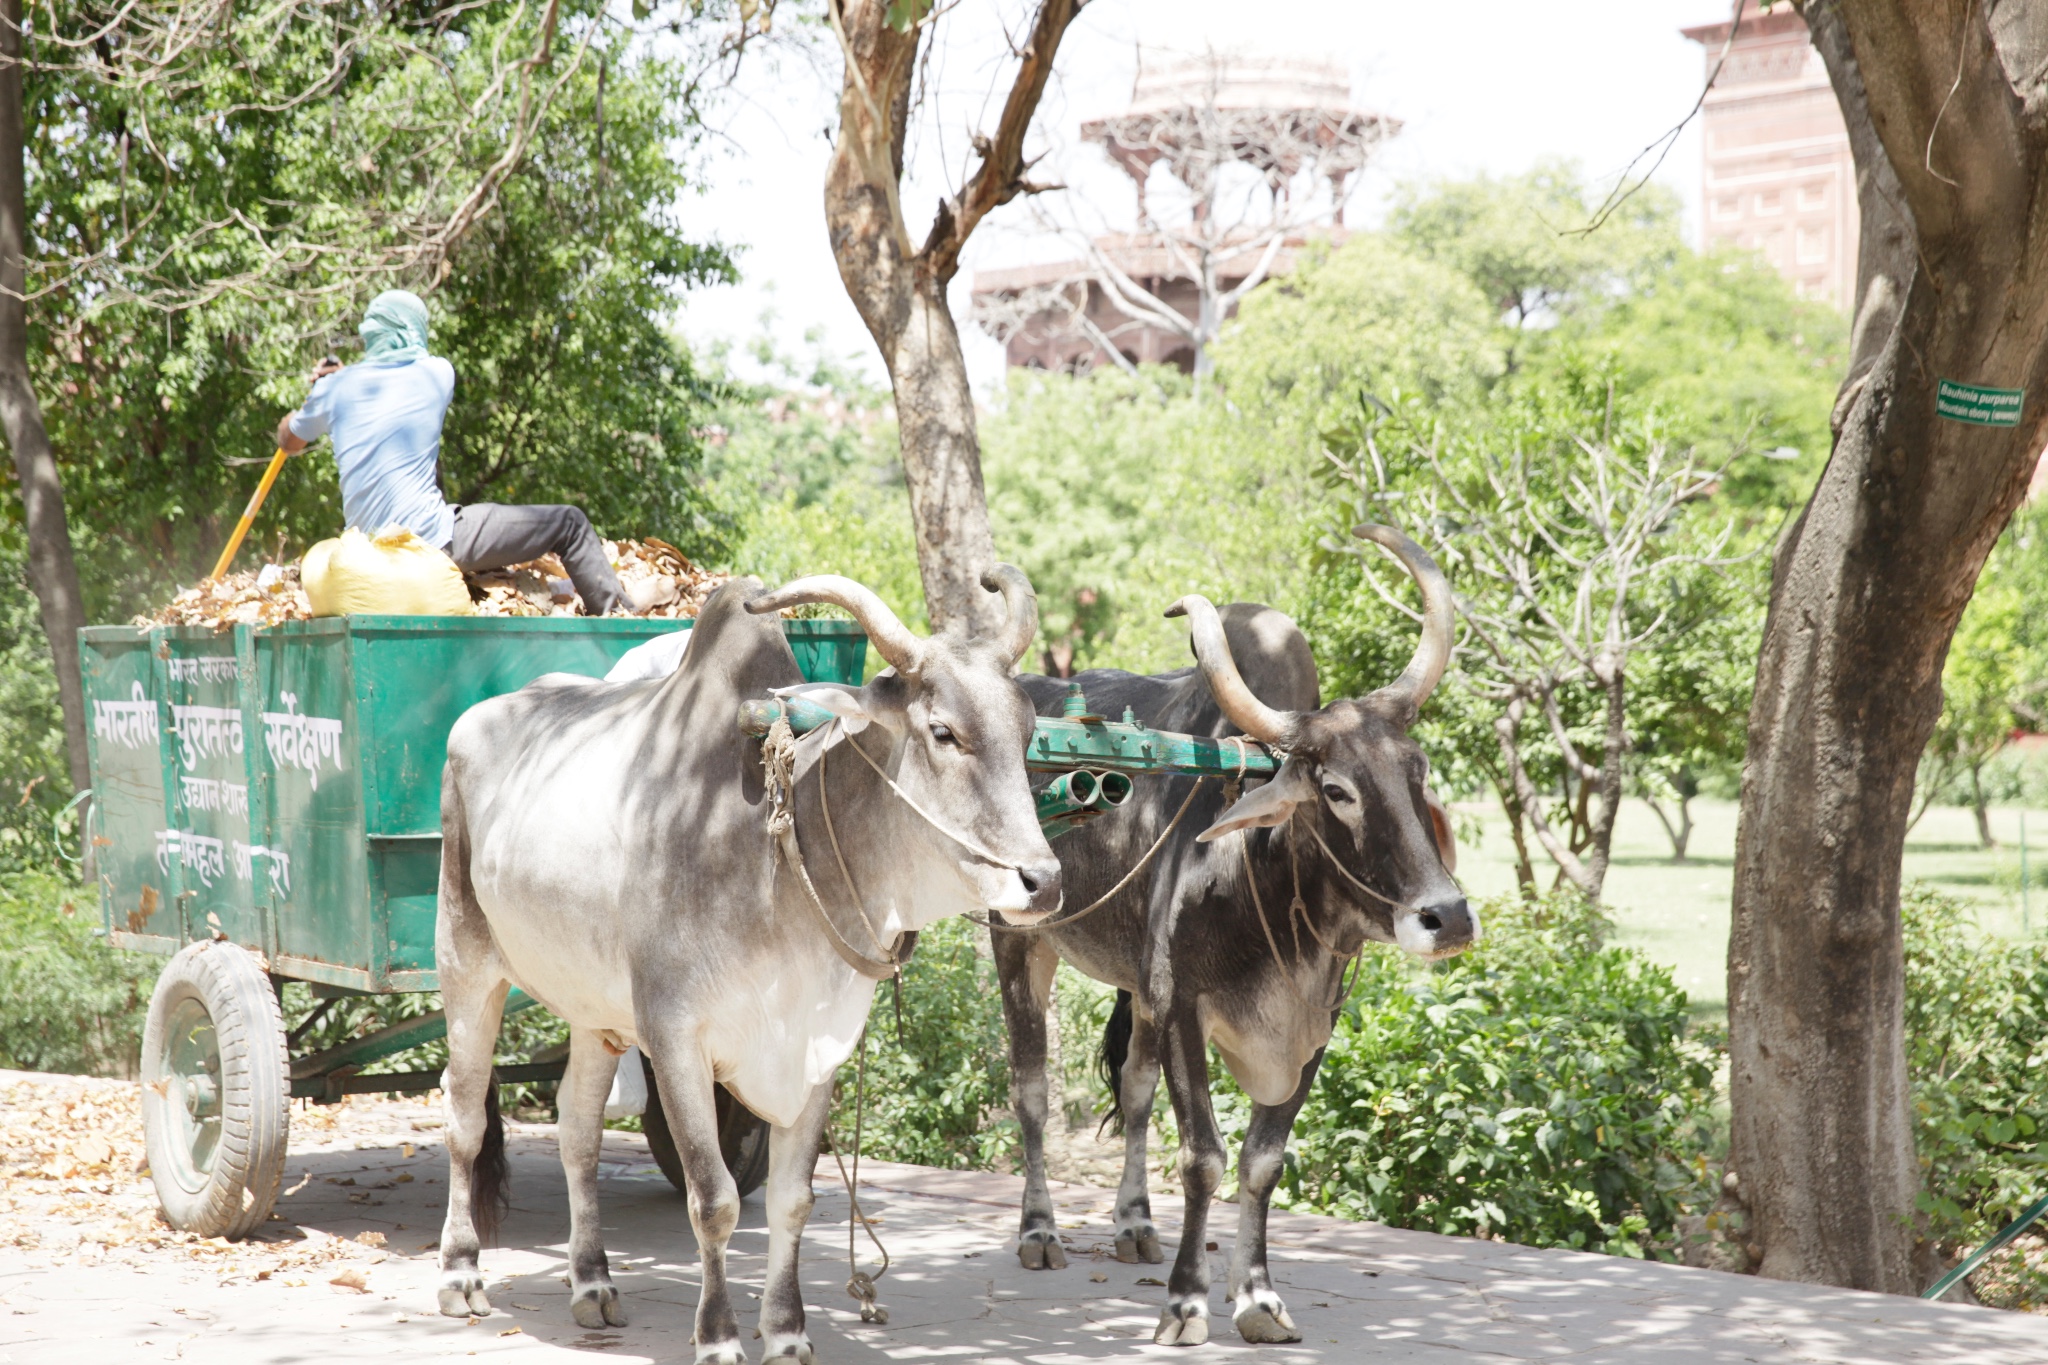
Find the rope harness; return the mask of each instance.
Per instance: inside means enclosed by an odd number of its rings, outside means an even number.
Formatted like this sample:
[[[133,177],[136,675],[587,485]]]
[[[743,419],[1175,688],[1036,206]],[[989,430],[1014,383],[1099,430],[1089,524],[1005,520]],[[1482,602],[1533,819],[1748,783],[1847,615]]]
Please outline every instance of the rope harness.
[[[860,1158],[862,1125],[864,1113],[864,1086],[867,1032],[864,1027],[857,1049],[856,1099],[852,1174],[848,1174],[846,1163],[837,1143],[833,1143],[833,1154],[849,1198],[848,1251],[849,1278],[846,1293],[860,1303],[861,1321],[884,1325],[888,1322],[888,1309],[877,1302],[877,1283],[889,1270],[892,1260],[869,1220],[861,1213],[856,1191]],[[881,1259],[881,1266],[871,1276],[858,1268],[855,1233],[856,1224],[865,1230]]]

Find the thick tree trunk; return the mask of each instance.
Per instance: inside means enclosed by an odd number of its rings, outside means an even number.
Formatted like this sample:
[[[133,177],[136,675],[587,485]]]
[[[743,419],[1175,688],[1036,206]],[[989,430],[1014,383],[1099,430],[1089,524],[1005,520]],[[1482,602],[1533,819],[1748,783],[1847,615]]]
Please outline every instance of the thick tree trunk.
[[[961,621],[980,631],[1000,624],[982,616],[995,600],[978,586],[980,575],[996,561],[985,496],[974,405],[960,342],[942,282],[920,278],[911,290],[905,325],[876,335],[892,380],[898,421],[901,456],[909,489],[922,585],[934,627]]]
[[[39,603],[42,626],[52,651],[64,723],[70,774],[75,789],[83,790],[89,782],[85,709],[77,634],[86,622],[57,465],[30,376],[25,295],[28,229],[25,187],[25,128],[20,0],[0,0],[0,425],[12,453],[25,516],[31,584]]]
[[[923,248],[912,248],[899,197],[913,70],[924,28],[939,15],[931,6],[875,0],[828,0],[828,16],[845,58],[838,134],[824,194],[832,248],[845,288],[875,340],[891,376],[927,611],[935,629],[957,624],[978,632],[996,628],[994,597],[978,588],[980,575],[994,562],[971,389],[947,293],[968,236],[986,213],[1017,195],[1038,189],[1024,179],[1023,141],[1065,30],[1081,6],[1076,0],[1042,0],[1018,57],[1018,68],[995,134],[971,139],[981,163],[961,189],[941,202]],[[914,22],[899,28],[905,10]]]
[[[1811,502],[1779,546],[1751,719],[1737,852],[1729,974],[1733,1169],[1767,1276],[1902,1293],[1918,1288],[1912,1215],[1918,1185],[1902,1034],[1903,971],[1899,915],[1900,860],[1918,760],[1937,720],[1944,655],[1983,562],[2020,499],[2048,429],[2048,230],[2041,130],[2006,71],[2038,84],[2039,60],[2002,67],[1982,5],[1810,0],[1802,6],[1830,72],[1862,174],[1866,256],[1850,379],[1838,409],[1838,441]],[[2016,428],[1971,425],[1936,416],[1938,380],[2025,391],[2025,412]],[[2000,6],[2000,21],[2021,29],[2040,4]]]

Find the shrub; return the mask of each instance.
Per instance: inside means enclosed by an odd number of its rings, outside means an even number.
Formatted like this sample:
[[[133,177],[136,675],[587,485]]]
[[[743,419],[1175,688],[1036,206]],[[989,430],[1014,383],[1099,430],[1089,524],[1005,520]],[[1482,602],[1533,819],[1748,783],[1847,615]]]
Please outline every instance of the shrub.
[[[1991,1235],[2040,1195],[2048,1170],[2048,951],[2042,944],[2002,942],[1980,930],[1964,903],[1917,884],[1902,896],[1906,976],[1905,1032],[1917,1150],[1924,1177],[1918,1203],[1929,1236],[1948,1250],[1963,1252]],[[2009,1252],[2010,1267],[1999,1277],[2005,1307],[2048,1299],[2048,1277],[2024,1269]]]
[[[1716,1039],[1688,1036],[1687,1000],[1667,970],[1632,950],[1604,946],[1605,920],[1574,896],[1559,896],[1530,906],[1504,900],[1482,907],[1489,935],[1481,947],[1435,967],[1420,968],[1390,951],[1369,951],[1329,1044],[1315,1089],[1299,1117],[1277,1200],[1297,1208],[1433,1231],[1638,1256],[1672,1257],[1677,1219],[1695,1202],[1705,1202]]]
[[[160,962],[152,956],[115,950],[94,933],[100,921],[92,889],[46,871],[19,871],[0,876],[0,1030],[0,1068],[126,1077],[137,1074],[141,1027]]]
[[[861,1126],[861,1150],[865,1156],[953,1169],[990,1169],[1016,1145],[1015,1120],[992,1117],[1009,1104],[1005,1035],[994,963],[976,951],[976,936],[986,932],[964,920],[950,917],[924,930],[902,986],[902,1035],[899,1042],[895,994],[889,982],[877,988],[867,1030],[866,1111]],[[832,1127],[833,1140],[849,1153],[853,1137],[856,1060],[841,1068]]]

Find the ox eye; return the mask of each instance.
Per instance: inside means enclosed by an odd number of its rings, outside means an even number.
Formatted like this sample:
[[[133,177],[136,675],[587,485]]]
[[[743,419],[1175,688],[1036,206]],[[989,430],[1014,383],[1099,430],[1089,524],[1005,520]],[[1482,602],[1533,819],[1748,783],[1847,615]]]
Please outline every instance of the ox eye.
[[[934,741],[942,745],[957,746],[958,742],[950,728],[943,724],[935,723],[930,726],[930,731]]]
[[[1322,788],[1323,795],[1334,804],[1342,804],[1350,802],[1352,798],[1349,793],[1340,787],[1333,784],[1325,784]]]

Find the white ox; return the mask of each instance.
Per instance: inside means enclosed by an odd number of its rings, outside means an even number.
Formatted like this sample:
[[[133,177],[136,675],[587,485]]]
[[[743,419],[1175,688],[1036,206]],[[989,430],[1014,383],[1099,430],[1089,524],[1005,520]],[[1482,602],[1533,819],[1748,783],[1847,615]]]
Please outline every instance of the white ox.
[[[722,1083],[772,1127],[767,1202],[772,1237],[759,1326],[768,1357],[813,1361],[796,1271],[835,1071],[850,1055],[899,938],[944,916],[989,906],[1028,924],[1060,904],[1060,868],[1037,823],[1024,764],[1034,711],[1010,672],[1036,635],[1036,601],[1020,571],[1001,565],[982,582],[1004,596],[1008,623],[996,639],[913,636],[871,591],[837,575],[801,579],[769,593],[754,579],[733,580],[706,603],[681,666],[666,678],[614,683],[551,677],[470,709],[451,731],[444,781],[438,963],[448,1020],[449,1204],[441,1245],[441,1312],[487,1314],[478,1229],[503,1211],[506,1168],[490,1067],[506,991],[516,983],[571,1025],[571,1055],[559,1092],[559,1137],[571,1208],[570,1284],[575,1321],[591,1329],[624,1322],[601,1242],[595,1182],[603,1108],[617,1050],[637,1042],[651,1060],[684,1169],[704,1280],[696,1321],[697,1361],[734,1365],[744,1359],[723,1265],[739,1202],[717,1144],[713,1083]],[[803,682],[775,612],[814,601],[850,609],[891,668],[862,688],[806,689],[843,718],[795,743],[788,834],[775,835],[762,744],[738,731],[740,703]]]

